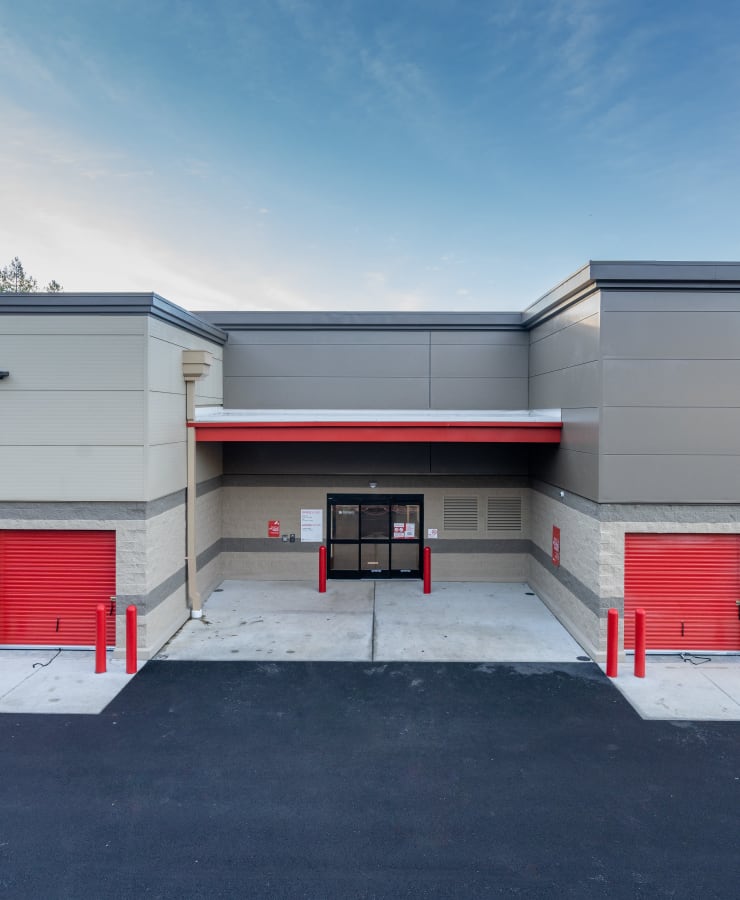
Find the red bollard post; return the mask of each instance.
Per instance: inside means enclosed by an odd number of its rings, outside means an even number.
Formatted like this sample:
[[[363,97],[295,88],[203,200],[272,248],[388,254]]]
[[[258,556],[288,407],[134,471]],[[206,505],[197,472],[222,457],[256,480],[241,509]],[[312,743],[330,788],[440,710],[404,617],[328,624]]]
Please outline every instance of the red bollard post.
[[[104,604],[98,604],[96,608],[96,628],[95,651],[95,674],[107,672],[106,647],[106,608]]]
[[[423,554],[423,594],[431,594],[431,547],[425,547]]]
[[[606,674],[609,677],[617,677],[618,665],[618,647],[619,625],[619,614],[617,609],[612,608],[608,610],[607,629],[607,651]]]
[[[327,569],[327,551],[326,547],[322,545],[319,549],[319,582],[318,589],[319,593],[326,593]]]
[[[137,609],[135,605],[129,605],[126,610],[126,674],[134,674],[137,672]]]
[[[635,610],[635,643],[634,666],[634,675],[641,678],[645,678],[646,656],[646,615],[644,609],[639,608]]]

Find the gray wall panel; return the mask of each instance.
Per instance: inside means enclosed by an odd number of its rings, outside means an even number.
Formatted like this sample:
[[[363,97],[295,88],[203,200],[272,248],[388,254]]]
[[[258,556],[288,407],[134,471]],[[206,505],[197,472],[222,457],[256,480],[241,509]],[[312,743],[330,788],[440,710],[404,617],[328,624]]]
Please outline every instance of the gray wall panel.
[[[272,443],[256,444],[224,444],[223,453],[224,475],[228,482],[228,476],[246,474],[358,474],[369,477],[385,473],[425,473],[429,471],[429,444],[423,444],[307,443],[302,445],[294,444]]]
[[[430,469],[432,473],[472,475],[479,474],[528,476],[529,466],[529,454],[527,446],[511,444],[433,444],[430,448]]]
[[[529,337],[526,331],[457,331],[441,332],[431,331],[430,336],[432,348],[438,345],[453,345],[476,346],[474,345],[521,347],[527,348],[529,344]]]
[[[528,409],[528,378],[434,378],[431,385],[431,408],[436,409]]]
[[[708,288],[700,291],[694,290],[642,290],[604,291],[602,298],[602,310],[607,311],[632,311],[636,312],[657,311],[667,312],[676,311],[738,311],[740,307],[740,294],[736,291],[716,291]]]
[[[259,346],[268,345],[298,345],[336,347],[372,344],[380,346],[405,345],[418,345],[429,346],[429,332],[425,329],[404,331],[381,330],[375,331],[357,330],[323,331],[319,329],[292,330],[286,330],[237,330],[229,332],[229,339],[224,351],[227,356],[232,347],[243,345]]]
[[[623,503],[627,502],[648,503],[652,502],[697,503],[740,503],[740,458],[736,455],[613,455],[605,454],[600,459],[601,493],[601,502]]]
[[[431,366],[432,377],[443,377],[520,378],[526,378],[528,374],[528,351],[526,346],[490,345],[465,344],[432,346]]]
[[[533,376],[579,364],[599,360],[600,318],[597,313],[531,344],[530,350],[529,371]]]
[[[224,381],[224,406],[232,408],[257,408],[261,409],[298,408],[365,409],[381,408],[394,409],[424,409],[429,407],[429,383],[427,378],[378,378],[368,379],[345,377],[330,378],[300,377],[287,378],[279,377],[226,377]]]
[[[615,312],[605,313],[602,318],[602,351],[604,358],[615,357],[626,359],[658,359],[662,358],[683,359],[731,359],[737,356],[740,345],[740,312],[710,312],[703,310],[688,312]]]
[[[598,497],[599,485],[599,455],[556,447],[546,448],[533,448],[531,471],[534,477],[585,498],[594,500]]]
[[[555,315],[532,328],[529,334],[531,344],[535,343],[550,335],[560,331],[599,313],[601,308],[599,293],[594,293],[585,299],[570,306]]]
[[[531,408],[537,409],[550,408],[560,408],[565,405],[572,408],[598,407],[601,401],[600,362],[590,362],[531,377],[529,381],[530,387],[529,401]]]
[[[728,360],[626,360],[610,359],[603,362],[604,406],[662,406],[676,408],[709,406],[732,407],[738,404],[740,377],[740,359]]]
[[[255,346],[243,344],[229,348],[225,360],[224,374],[228,377],[303,377],[366,378],[427,377],[429,370],[429,349],[426,345],[396,344],[389,346],[365,343],[360,345],[328,346],[307,344]]]
[[[602,442],[610,454],[709,454],[740,455],[740,408],[702,408],[606,407],[602,415]]]
[[[561,435],[560,448],[595,454],[599,453],[599,440],[600,412],[599,408],[582,408],[580,409],[565,409],[562,414],[563,420],[563,427]]]

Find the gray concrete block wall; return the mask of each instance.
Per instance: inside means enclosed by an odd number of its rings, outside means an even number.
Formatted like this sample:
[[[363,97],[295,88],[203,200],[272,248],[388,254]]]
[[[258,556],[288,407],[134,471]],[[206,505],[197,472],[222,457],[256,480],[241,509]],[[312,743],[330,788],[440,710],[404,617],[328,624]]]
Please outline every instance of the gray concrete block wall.
[[[528,580],[530,584],[589,654],[598,656],[601,652],[600,624],[602,617],[602,603],[600,597],[601,565],[600,524],[595,514],[597,505],[568,494],[562,499],[557,491],[543,486],[530,492],[530,536],[532,544]],[[560,567],[552,563],[552,548],[553,526],[560,528]]]

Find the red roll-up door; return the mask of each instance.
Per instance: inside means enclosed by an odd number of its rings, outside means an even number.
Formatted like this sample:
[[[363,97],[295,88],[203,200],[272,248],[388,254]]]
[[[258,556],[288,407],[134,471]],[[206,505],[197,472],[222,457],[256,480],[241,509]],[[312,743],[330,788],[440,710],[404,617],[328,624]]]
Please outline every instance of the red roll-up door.
[[[106,638],[108,646],[115,646],[115,602],[110,599],[115,593],[115,531],[0,530],[0,644],[30,646],[93,646],[95,642],[95,611],[99,603],[105,604],[107,628]]]
[[[624,628],[626,649],[634,649],[634,610],[641,607],[646,610],[647,649],[740,651],[740,625],[737,602],[740,598],[740,534],[625,534],[625,607]]]

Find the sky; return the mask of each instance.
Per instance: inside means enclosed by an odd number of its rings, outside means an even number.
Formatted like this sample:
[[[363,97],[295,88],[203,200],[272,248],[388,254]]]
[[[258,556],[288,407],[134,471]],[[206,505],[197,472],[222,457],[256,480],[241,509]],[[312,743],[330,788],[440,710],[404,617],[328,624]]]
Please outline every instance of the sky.
[[[0,0],[0,266],[17,256],[42,285],[54,278],[69,291],[153,291],[188,309],[363,310],[522,310],[590,259],[740,260],[740,5],[734,0],[292,0]]]

